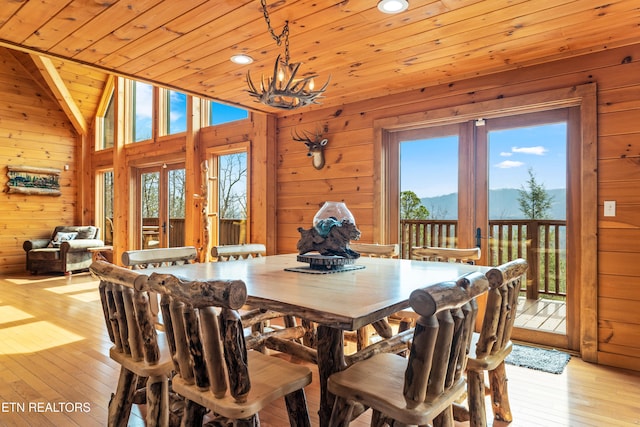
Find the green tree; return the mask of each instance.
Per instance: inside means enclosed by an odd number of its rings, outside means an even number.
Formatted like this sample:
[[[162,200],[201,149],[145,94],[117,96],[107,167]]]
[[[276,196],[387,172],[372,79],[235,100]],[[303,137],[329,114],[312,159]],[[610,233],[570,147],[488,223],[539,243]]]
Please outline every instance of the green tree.
[[[527,219],[547,219],[549,216],[549,211],[552,205],[553,197],[546,190],[543,184],[537,182],[535,175],[532,168],[528,168],[529,178],[526,183],[526,188],[524,184],[519,191],[518,201],[521,211]]]
[[[412,191],[402,191],[400,199],[400,211],[401,219],[426,219],[429,217],[429,213],[428,209],[424,206],[418,196]]]

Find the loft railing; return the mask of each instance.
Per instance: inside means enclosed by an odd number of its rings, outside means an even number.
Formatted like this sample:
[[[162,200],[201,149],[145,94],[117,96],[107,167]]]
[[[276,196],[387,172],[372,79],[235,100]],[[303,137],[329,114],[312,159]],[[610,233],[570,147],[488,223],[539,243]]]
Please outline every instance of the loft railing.
[[[566,298],[566,220],[493,220],[489,222],[490,234],[488,245],[489,251],[486,261],[490,265],[497,265],[519,257],[525,258],[529,264],[526,283],[526,298],[537,299],[540,294],[549,297]],[[411,247],[418,246],[457,247],[457,220],[401,220],[401,257],[409,259]]]

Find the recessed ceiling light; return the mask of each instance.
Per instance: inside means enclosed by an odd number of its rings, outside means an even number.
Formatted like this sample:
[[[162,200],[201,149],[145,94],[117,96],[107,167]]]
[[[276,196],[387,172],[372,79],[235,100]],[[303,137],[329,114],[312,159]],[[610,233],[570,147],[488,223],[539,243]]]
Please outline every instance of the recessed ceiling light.
[[[380,11],[384,13],[391,14],[399,13],[404,11],[408,8],[409,4],[408,4],[407,0],[380,0],[377,6]]]
[[[253,58],[247,55],[243,54],[239,54],[237,55],[233,55],[230,59],[233,63],[243,65],[249,64],[253,62]]]

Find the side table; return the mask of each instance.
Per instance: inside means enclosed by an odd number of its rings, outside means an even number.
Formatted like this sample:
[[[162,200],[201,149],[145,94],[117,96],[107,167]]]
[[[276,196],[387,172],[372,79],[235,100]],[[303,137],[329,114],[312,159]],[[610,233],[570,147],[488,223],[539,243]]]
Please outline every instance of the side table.
[[[104,246],[100,247],[96,247],[88,248],[88,251],[92,253],[92,260],[94,261],[99,260],[103,260],[108,262],[113,263],[113,246]]]

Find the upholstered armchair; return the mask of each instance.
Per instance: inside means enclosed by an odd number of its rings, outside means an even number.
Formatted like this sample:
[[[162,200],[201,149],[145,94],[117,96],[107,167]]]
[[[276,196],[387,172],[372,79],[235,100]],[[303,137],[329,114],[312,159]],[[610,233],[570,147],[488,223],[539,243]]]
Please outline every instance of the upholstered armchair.
[[[67,274],[79,270],[88,269],[92,261],[92,255],[88,248],[104,246],[104,242],[99,239],[99,228],[94,226],[57,226],[54,230],[50,239],[34,239],[25,241],[22,246],[26,253],[26,269],[34,274],[45,272],[61,272]]]

